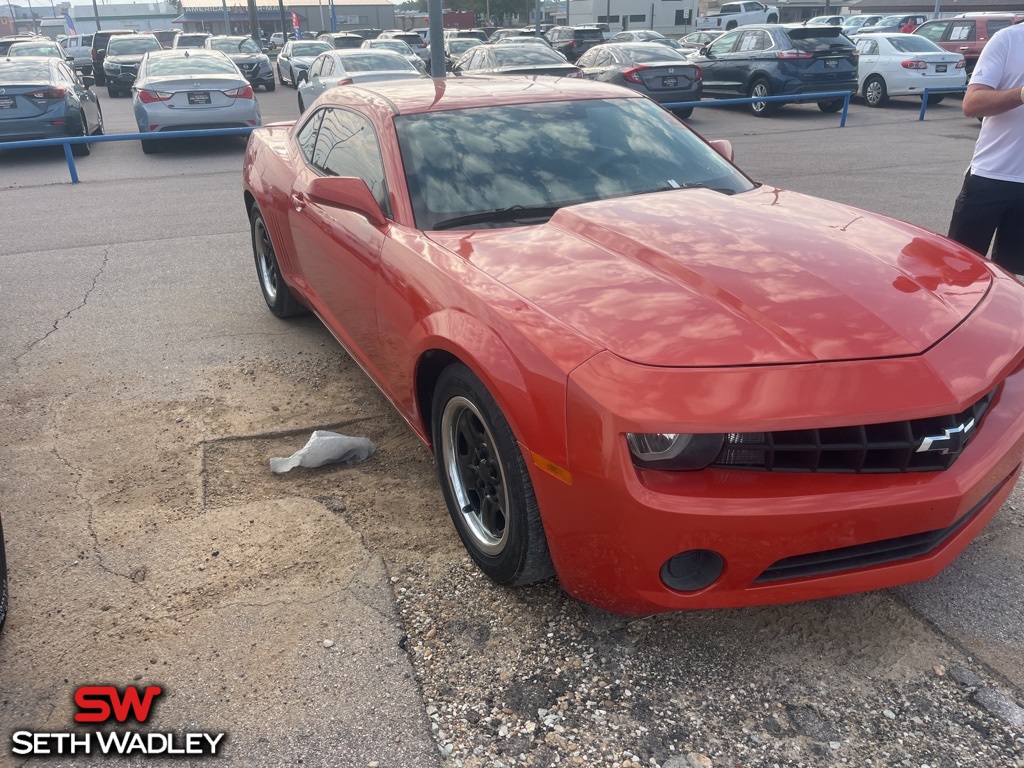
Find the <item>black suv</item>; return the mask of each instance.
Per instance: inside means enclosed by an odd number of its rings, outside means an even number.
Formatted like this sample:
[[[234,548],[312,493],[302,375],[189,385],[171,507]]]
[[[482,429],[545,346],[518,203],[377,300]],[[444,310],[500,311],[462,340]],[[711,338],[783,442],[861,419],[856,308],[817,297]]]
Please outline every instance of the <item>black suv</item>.
[[[236,64],[254,88],[262,85],[267,92],[275,91],[276,83],[273,69],[269,58],[257,44],[250,37],[240,36],[214,36],[205,41],[205,48],[223,52]]]
[[[106,51],[110,38],[117,35],[137,34],[134,30],[126,30],[101,30],[94,33],[91,51],[91,55],[93,63],[92,71],[95,79],[96,85],[101,86],[106,85],[106,79],[104,74],[103,63],[106,55]]]
[[[122,93],[128,94],[137,77],[139,66],[146,53],[162,50],[159,42],[155,36],[148,34],[117,36],[108,41],[102,68],[103,76],[107,86],[109,97],[114,98]]]
[[[690,58],[690,63],[698,65],[703,72],[703,95],[724,98],[760,97],[845,91],[856,94],[858,87],[858,54],[855,44],[835,26],[767,25],[747,25],[723,34]],[[780,102],[754,102],[749,105],[754,116],[762,117],[770,115],[778,109]],[[823,112],[835,112],[842,108],[844,101],[841,97],[817,101]]]
[[[574,62],[585,52],[594,46],[604,43],[604,38],[601,30],[595,26],[579,26],[575,27],[561,26],[554,26],[544,36],[556,51],[564,55],[568,61]]]

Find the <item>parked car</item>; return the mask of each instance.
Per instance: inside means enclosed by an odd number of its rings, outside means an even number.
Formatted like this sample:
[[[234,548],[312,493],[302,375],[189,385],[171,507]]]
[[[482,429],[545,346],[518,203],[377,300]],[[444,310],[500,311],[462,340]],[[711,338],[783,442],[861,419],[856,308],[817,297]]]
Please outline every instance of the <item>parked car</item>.
[[[592,47],[604,43],[604,38],[601,30],[596,26],[556,26],[549,30],[544,36],[551,44],[553,48],[564,56],[569,62],[574,62],[584,53]]]
[[[380,35],[383,30],[381,29],[355,29],[353,30],[348,30],[351,34],[356,34],[364,38],[364,40],[370,40],[375,39]]]
[[[390,39],[379,40],[380,39],[364,40],[360,49],[383,50],[390,51],[399,55],[407,59],[413,66],[422,71],[426,68],[424,60],[414,52],[408,44],[402,40]]]
[[[537,45],[519,45],[498,44],[478,46],[465,53],[453,66],[452,71],[457,75],[471,74],[516,75],[536,75],[560,77],[583,77],[579,67],[569,62],[559,53],[554,50]]]
[[[0,37],[0,56],[5,56],[12,45],[19,43],[42,39],[43,40],[47,39],[34,34],[20,34],[10,36]]]
[[[533,29],[527,30],[520,28],[501,28],[495,30],[488,39],[488,42],[495,43],[507,37],[522,37],[526,36],[531,37],[535,36]]]
[[[261,86],[268,92],[274,91],[276,87],[276,82],[272,65],[269,58],[251,37],[243,36],[215,36],[206,40],[204,45],[206,49],[219,51],[227,55],[238,67],[246,78],[255,88]]]
[[[294,33],[287,33],[287,35],[281,32],[276,32],[271,34],[269,41],[271,50],[275,50],[282,47],[287,40],[295,40],[295,36]]]
[[[85,74],[92,74],[92,58],[91,54],[92,38],[92,34],[88,35],[75,35],[69,36],[64,40],[62,44],[67,54],[73,57],[75,69]]]
[[[307,79],[298,85],[298,106],[300,114],[324,92],[337,86],[375,82],[397,79],[412,79],[424,77],[422,72],[399,54],[380,50],[358,50],[329,51],[320,55],[310,67]]]
[[[125,29],[119,30],[99,30],[93,34],[91,53],[92,61],[92,72],[95,79],[95,84],[103,87],[106,83],[103,67],[103,63],[109,41],[114,37],[122,35],[132,35],[136,34],[135,30]]]
[[[658,32],[651,30],[629,30],[616,33],[611,37],[610,42],[618,43],[633,42],[649,42],[655,40],[662,40],[666,39],[664,35]]]
[[[769,6],[753,0],[744,0],[740,2],[731,2],[723,3],[715,13],[697,17],[695,25],[698,31],[712,30],[727,31],[750,24],[776,24],[780,21],[779,9],[775,6]]]
[[[45,38],[37,38],[39,39],[16,42],[9,46],[6,54],[7,58],[18,57],[41,57],[54,58],[74,66],[74,57],[68,54],[59,43]]]
[[[798,25],[748,25],[723,35],[691,57],[691,61],[701,67],[703,74],[703,92],[705,96],[728,98],[809,94],[840,91],[858,92],[856,46],[835,26],[806,26]],[[753,115],[763,117],[774,114],[780,106],[779,102],[752,102],[750,109]],[[818,101],[819,108],[827,113],[837,111],[843,107],[843,98]]]
[[[824,15],[811,18],[802,23],[806,25],[815,25],[842,26],[845,21],[845,17],[841,15]]]
[[[173,49],[149,53],[143,59],[133,91],[133,109],[139,132],[155,135],[167,132],[197,128],[251,127],[261,125],[261,113],[251,85],[239,69],[227,55],[215,50]],[[162,143],[156,138],[142,140],[142,150],[148,154],[159,151]]]
[[[878,23],[884,17],[881,15],[876,15],[860,14],[846,17],[841,27],[843,33],[849,36],[855,34],[862,26],[872,26]]]
[[[185,50],[204,49],[206,42],[213,35],[209,33],[182,33],[174,37],[171,50]]]
[[[690,51],[698,51],[705,46],[709,44],[722,35],[725,31],[702,31],[690,33],[679,40],[681,47]]]
[[[965,58],[962,54],[945,51],[933,42],[915,34],[890,33],[886,34],[866,34],[857,36],[856,44],[860,54],[858,68],[860,92],[868,106],[875,107],[885,106],[890,97],[913,95],[923,98],[923,91],[927,88],[962,87],[966,82]],[[936,104],[943,100],[943,94],[929,94],[929,104]]]
[[[472,29],[453,29],[445,30],[443,34],[445,39],[464,39],[469,38],[476,39],[481,42],[489,42],[488,34],[482,29],[474,28]]]
[[[454,39],[448,39],[443,41],[446,71],[450,71],[455,62],[468,50],[484,43],[474,38],[456,38]],[[430,49],[428,46],[427,56],[424,63],[426,72],[431,73],[431,62]],[[503,42],[499,39],[498,43]]]
[[[962,54],[966,61],[966,71],[969,76],[973,71],[983,48],[993,34],[999,30],[1024,20],[1024,16],[1007,14],[1005,15],[989,15],[927,21],[913,31],[915,35],[919,35],[935,43],[945,50]]]
[[[288,41],[277,58],[277,66],[278,78],[282,85],[287,84],[295,87],[306,78],[310,66],[318,55],[326,51],[333,50],[329,44],[321,41]]]
[[[98,98],[90,87],[94,81],[91,76],[79,77],[68,63],[56,58],[18,57],[0,60],[0,142],[74,136],[99,135],[103,134],[103,117]],[[89,144],[74,144],[70,146],[74,155],[82,156],[90,154]]]
[[[170,30],[156,30],[149,33],[157,38],[163,49],[172,49],[174,40],[181,32],[182,30],[172,29]]]
[[[103,67],[108,94],[112,99],[123,93],[128,94],[136,79],[142,59],[146,53],[163,49],[155,36],[146,34],[115,36],[108,42]]]
[[[312,309],[366,371],[434,454],[440,485],[457,533],[478,566],[496,583],[515,586],[557,575],[567,593],[620,615],[785,602],[888,587],[935,576],[981,532],[1013,490],[1024,458],[1024,285],[983,257],[939,235],[881,215],[752,182],[728,161],[729,148],[708,143],[650,100],[616,86],[562,79],[452,79],[441,90],[429,79],[332,89],[303,120],[254,131],[243,164],[244,207],[250,223],[257,280],[270,311],[282,318]]]
[[[510,45],[524,45],[541,46],[549,50],[554,50],[550,43],[543,37],[524,37],[506,37],[493,43],[493,45],[505,46]],[[563,56],[559,52],[558,56]]]
[[[420,58],[427,59],[428,44],[420,35],[411,31],[389,30],[381,33],[377,39],[386,39],[401,40],[407,43]]]
[[[875,24],[870,26],[865,25],[855,30],[855,34],[901,32],[909,23],[913,23],[915,27],[920,25],[927,20],[926,16],[919,14],[898,14],[884,17]]]
[[[339,50],[343,50],[356,49],[360,48],[364,40],[361,36],[349,33],[327,33],[319,35],[317,40],[328,44],[332,49]]]
[[[678,102],[700,101],[702,91],[701,70],[684,55],[653,42],[624,43],[613,42],[590,49],[577,60],[576,64],[588,79],[616,84],[641,93],[662,104]],[[690,117],[693,111],[691,107],[677,110],[676,114],[684,118]]]

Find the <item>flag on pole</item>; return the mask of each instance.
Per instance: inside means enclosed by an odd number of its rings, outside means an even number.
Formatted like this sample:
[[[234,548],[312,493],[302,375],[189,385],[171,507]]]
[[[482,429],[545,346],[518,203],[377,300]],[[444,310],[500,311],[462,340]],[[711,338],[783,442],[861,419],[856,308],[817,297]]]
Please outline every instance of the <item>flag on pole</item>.
[[[75,35],[77,34],[74,23],[72,19],[68,13],[64,13],[63,16],[67,27],[70,34]]]
[[[300,23],[296,12],[292,11],[291,13],[293,26],[295,33],[295,37],[297,40],[301,39]]]

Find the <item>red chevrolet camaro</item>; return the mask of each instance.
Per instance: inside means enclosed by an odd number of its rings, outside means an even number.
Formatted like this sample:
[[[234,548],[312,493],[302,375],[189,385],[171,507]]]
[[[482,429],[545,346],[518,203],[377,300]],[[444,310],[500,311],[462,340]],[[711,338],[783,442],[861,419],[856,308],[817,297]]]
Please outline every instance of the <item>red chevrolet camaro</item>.
[[[934,576],[978,534],[1011,492],[1024,454],[1024,287],[987,261],[942,237],[889,218],[753,182],[730,163],[728,146],[708,143],[651,100],[614,86],[574,80],[468,77],[341,87],[325,93],[297,123],[267,126],[252,133],[244,165],[244,188],[259,282],[270,310],[281,317],[311,310],[321,319],[434,452],[443,491],[458,534],[479,567],[500,584],[523,584],[556,574],[569,594],[621,615],[793,601],[886,587]]]

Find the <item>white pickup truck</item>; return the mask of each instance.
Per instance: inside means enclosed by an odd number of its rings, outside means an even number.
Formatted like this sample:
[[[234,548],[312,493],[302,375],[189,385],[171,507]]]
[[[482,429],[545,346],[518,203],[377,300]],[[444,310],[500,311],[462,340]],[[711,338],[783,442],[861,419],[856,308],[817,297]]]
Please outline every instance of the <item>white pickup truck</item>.
[[[698,17],[696,21],[696,30],[729,30],[746,24],[765,23],[779,23],[779,13],[777,8],[767,6],[762,3],[751,0],[744,0],[740,2],[731,2],[723,3],[717,14]]]

